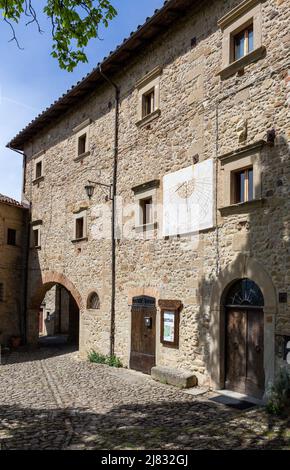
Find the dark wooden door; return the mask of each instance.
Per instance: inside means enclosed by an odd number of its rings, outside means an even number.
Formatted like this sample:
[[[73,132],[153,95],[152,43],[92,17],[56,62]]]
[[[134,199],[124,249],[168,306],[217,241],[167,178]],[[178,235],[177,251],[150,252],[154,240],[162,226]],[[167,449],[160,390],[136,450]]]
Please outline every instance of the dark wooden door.
[[[263,309],[246,309],[232,308],[227,310],[226,333],[226,379],[225,386],[227,389],[261,398],[264,392],[264,342],[263,313]]]
[[[156,341],[156,307],[147,305],[133,305],[132,310],[131,340],[130,368],[140,371],[147,374],[151,374],[151,368],[156,365],[155,359]]]

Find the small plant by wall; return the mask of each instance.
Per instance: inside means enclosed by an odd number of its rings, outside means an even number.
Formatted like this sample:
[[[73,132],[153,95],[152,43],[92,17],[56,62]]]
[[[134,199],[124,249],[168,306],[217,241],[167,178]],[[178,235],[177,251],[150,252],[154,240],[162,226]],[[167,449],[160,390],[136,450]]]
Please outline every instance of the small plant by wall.
[[[269,393],[269,399],[267,405],[267,410],[270,414],[281,415],[289,413],[290,409],[290,372],[285,368],[281,368]]]
[[[90,362],[95,363],[101,364],[105,364],[109,366],[119,368],[123,367],[121,360],[116,356],[115,355],[111,356],[100,354],[93,350],[88,353],[88,358]]]

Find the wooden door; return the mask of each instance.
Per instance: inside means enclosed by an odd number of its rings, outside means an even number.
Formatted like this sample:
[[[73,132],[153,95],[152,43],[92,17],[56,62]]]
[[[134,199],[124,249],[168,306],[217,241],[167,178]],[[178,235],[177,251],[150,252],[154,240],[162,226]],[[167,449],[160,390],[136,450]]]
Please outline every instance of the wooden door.
[[[139,306],[133,304],[132,311],[131,336],[131,345],[130,368],[140,371],[147,374],[151,374],[151,368],[156,364],[155,360],[156,340],[156,306],[140,302]]]
[[[261,398],[264,392],[264,367],[263,362],[264,358],[263,323],[263,310],[259,309],[246,309],[232,308],[227,310],[226,335],[226,377],[225,386],[227,389]]]

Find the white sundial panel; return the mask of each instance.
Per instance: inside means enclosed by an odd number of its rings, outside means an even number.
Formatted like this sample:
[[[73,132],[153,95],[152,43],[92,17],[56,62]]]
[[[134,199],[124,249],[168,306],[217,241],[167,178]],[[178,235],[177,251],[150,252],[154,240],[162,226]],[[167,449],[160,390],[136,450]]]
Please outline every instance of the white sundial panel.
[[[214,184],[213,171],[213,160],[210,159],[167,175],[163,176],[163,236],[173,236],[179,234],[186,234],[213,227],[213,188]]]

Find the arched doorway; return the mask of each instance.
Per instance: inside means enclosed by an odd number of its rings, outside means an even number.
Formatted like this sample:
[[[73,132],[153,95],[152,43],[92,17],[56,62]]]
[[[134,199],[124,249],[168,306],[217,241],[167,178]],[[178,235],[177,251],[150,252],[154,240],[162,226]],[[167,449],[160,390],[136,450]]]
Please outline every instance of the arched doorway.
[[[29,307],[27,313],[27,342],[30,344],[35,344],[39,342],[39,337],[50,337],[53,343],[53,336],[64,336],[63,344],[72,344],[77,350],[79,347],[80,325],[80,314],[84,309],[84,307],[80,293],[75,286],[65,275],[54,272],[45,272],[39,281],[30,293],[28,303]]]
[[[41,303],[39,311],[39,343],[46,346],[53,345],[71,345],[78,349],[79,345],[79,307],[71,293],[66,288],[60,284],[56,284],[47,290]]]
[[[227,290],[224,297],[225,319],[225,387],[226,389],[260,398],[264,396],[265,385],[264,362],[264,297],[258,285],[247,277],[234,282]]]

